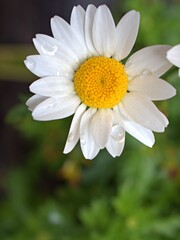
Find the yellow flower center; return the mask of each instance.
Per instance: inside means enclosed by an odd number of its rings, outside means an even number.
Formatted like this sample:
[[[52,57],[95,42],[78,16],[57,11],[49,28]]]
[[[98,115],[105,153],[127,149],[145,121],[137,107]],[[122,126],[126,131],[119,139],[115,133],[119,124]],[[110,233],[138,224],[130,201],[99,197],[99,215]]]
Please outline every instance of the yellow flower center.
[[[124,69],[124,65],[114,59],[100,56],[101,57],[93,57],[84,62],[77,70],[74,77],[74,85],[76,93],[78,94],[82,102],[86,104],[87,106],[97,108],[112,108],[119,103],[126,93],[127,91],[128,78],[126,73]]]

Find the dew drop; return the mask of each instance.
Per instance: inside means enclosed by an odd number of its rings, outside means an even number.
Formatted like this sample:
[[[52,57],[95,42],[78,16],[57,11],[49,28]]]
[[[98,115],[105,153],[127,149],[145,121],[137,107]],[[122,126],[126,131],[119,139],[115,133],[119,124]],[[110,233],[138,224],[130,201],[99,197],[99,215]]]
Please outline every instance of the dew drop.
[[[51,110],[55,105],[56,104],[50,104],[47,106],[47,110]]]
[[[41,48],[44,54],[51,55],[49,56],[54,56],[58,49],[59,48],[55,45],[51,45],[46,43],[42,43]]]
[[[152,72],[148,70],[144,70],[142,74],[147,76],[148,75],[152,74],[150,73]]]
[[[65,75],[68,79],[69,77],[69,73],[65,72]]]
[[[72,133],[70,133],[68,137],[68,142],[72,142],[74,139],[74,134]]]
[[[58,94],[60,94],[62,96],[67,96],[72,90],[73,89],[68,86],[61,86],[60,88],[59,86],[58,92],[57,90]]]
[[[131,61],[133,60],[128,60],[125,65],[125,67],[132,68],[130,67],[134,67],[135,64]]]
[[[82,145],[86,145],[86,140],[83,138],[81,138],[80,141]]]
[[[124,136],[124,129],[120,126],[122,125],[117,125],[113,126],[112,130],[112,134],[111,135],[114,140],[119,141],[123,140]]]

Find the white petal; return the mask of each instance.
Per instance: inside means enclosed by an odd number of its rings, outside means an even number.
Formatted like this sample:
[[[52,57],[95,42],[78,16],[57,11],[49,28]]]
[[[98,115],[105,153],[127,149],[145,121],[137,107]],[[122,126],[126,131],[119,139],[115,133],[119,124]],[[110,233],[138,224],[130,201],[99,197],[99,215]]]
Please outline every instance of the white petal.
[[[90,127],[90,123],[94,114],[95,114],[96,110],[97,109],[91,108],[89,108],[83,115],[81,120],[80,127],[80,143],[83,154],[86,159],[90,159],[90,160],[94,158],[98,153],[100,149],[99,148],[96,144],[93,138],[92,133]]]
[[[80,136],[80,123],[82,116],[86,109],[86,105],[82,104],[81,104],[76,111],[72,121],[68,136],[65,147],[63,153],[67,154],[68,153],[74,148],[78,141]]]
[[[119,108],[117,104],[113,109],[112,113],[113,117],[113,125],[121,125],[123,128],[123,120],[121,112],[120,113]]]
[[[144,144],[150,147],[152,147],[155,141],[154,135],[153,135],[152,131],[142,126],[135,122],[125,120],[124,123],[124,127],[126,132],[127,132],[135,138]]]
[[[130,81],[128,85],[128,90],[138,92],[149,97],[152,100],[162,100],[170,98],[176,95],[176,89],[167,82],[152,75],[146,76],[140,75],[142,76],[139,76]]]
[[[78,6],[74,6],[74,7],[71,14],[70,23],[72,28],[75,29],[79,36],[84,39],[84,29],[85,15],[85,11],[79,4]]]
[[[64,77],[44,77],[46,78],[42,78],[34,82],[30,85],[30,91],[37,94],[44,96],[50,97],[51,96],[58,96],[62,97],[66,96],[70,93],[73,93],[74,91],[74,87],[73,82]]]
[[[33,118],[36,120],[45,121],[59,119],[65,118],[71,115],[75,112],[77,108],[80,103],[80,100],[78,96],[74,95],[68,95],[70,96],[59,98],[61,97],[57,97],[49,98],[37,106],[34,110],[32,114]]]
[[[151,101],[149,98],[147,98],[140,94],[136,93],[127,93],[123,100],[122,101],[124,107],[127,112],[132,118],[132,119],[140,124],[145,127],[148,128],[153,131],[158,132],[163,132],[165,127],[169,124],[167,119],[157,108]]]
[[[107,57],[111,57],[113,55],[116,45],[116,31],[114,22],[113,18],[109,9],[106,5],[100,5],[102,6],[98,7],[97,11],[94,17],[93,29],[93,40],[95,47],[99,54]]]
[[[139,27],[140,17],[140,13],[133,10],[124,15],[124,16],[120,21],[117,26],[116,30],[117,34],[117,40],[116,47],[114,55],[114,59],[115,58],[119,61],[123,59],[128,56],[133,47],[137,37]]]
[[[96,113],[94,115],[92,119],[91,124],[92,134],[95,142],[98,146],[101,150],[102,149],[105,147],[111,132],[112,126],[112,121],[111,110],[109,109],[98,109]]]
[[[37,34],[35,39],[33,39],[34,44],[38,52],[43,55],[44,54],[50,56],[55,56],[60,59],[61,59],[68,64],[72,66],[73,69],[76,69],[79,65],[79,60],[78,58],[72,50],[65,44],[61,42],[56,39],[46,35],[41,34]]]
[[[107,151],[114,157],[120,156],[121,155],[124,148],[125,142],[125,132],[122,128],[121,138],[120,140],[116,140],[112,137],[109,137],[109,139],[106,146]]]
[[[128,60],[125,65],[125,68],[128,75],[133,76],[137,76],[142,74],[144,75],[148,75],[152,73],[156,76],[158,77],[162,75],[172,66],[166,58],[166,53],[171,47],[172,46],[164,45],[154,45],[156,46],[152,46],[144,48],[134,53]]]
[[[86,43],[87,47],[93,56],[96,55],[94,56],[98,55],[97,50],[95,48],[93,41],[92,30],[94,18],[95,14],[97,10],[97,9],[94,5],[90,4],[90,6],[89,4],[86,11],[85,20],[85,35]]]
[[[57,16],[56,16],[51,19],[51,26],[54,37],[68,46],[79,58],[84,60],[87,56],[87,49],[86,47],[81,40],[81,39],[73,28],[63,19]]]
[[[124,107],[124,106],[121,101],[118,105],[119,111],[121,115],[123,118],[124,120],[124,118],[131,121],[132,120],[133,122],[133,118],[129,115],[128,114],[125,108]]]
[[[112,117],[113,125],[111,129],[111,133],[107,143],[106,146],[106,148],[108,151],[113,157],[120,156],[123,150],[125,142],[125,134],[124,125],[123,121],[121,117],[117,106],[115,106],[112,111]]]
[[[32,97],[27,100],[26,105],[27,105],[29,110],[32,111],[33,111],[36,106],[42,102],[47,99],[46,97],[38,95],[33,95]]]
[[[83,43],[84,46],[86,46],[85,35],[85,11],[80,5],[78,6],[73,8],[71,15],[71,19],[70,20],[71,26],[76,32],[79,37]]]
[[[42,55],[31,55],[33,56],[28,56],[26,60],[24,62],[26,66],[31,72],[40,77],[53,76],[60,76],[67,77],[70,79],[74,78],[73,77],[73,71],[71,67],[59,59],[58,58]]]
[[[170,62],[176,66],[180,68],[180,44],[177,45],[170,49],[167,53],[167,57]]]

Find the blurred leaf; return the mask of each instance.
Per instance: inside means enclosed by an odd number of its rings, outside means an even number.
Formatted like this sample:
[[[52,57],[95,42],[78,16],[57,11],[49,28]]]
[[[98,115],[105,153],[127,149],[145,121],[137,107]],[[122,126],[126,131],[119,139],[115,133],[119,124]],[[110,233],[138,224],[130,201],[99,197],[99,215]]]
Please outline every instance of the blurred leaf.
[[[18,45],[12,44],[6,45],[1,44],[0,47],[0,75],[0,79],[3,80],[22,81],[30,81],[35,79],[35,76],[25,67],[24,62],[26,56],[36,54],[36,51],[32,45]]]

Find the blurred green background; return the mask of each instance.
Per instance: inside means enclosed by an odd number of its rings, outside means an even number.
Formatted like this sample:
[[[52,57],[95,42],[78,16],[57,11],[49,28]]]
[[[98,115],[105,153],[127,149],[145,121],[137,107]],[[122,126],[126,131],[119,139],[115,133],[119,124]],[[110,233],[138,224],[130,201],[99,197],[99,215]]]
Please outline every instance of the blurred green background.
[[[180,122],[180,80],[178,76],[177,68],[174,67],[163,77],[177,89],[177,96],[167,101],[157,103],[158,107],[165,113],[171,123],[163,134],[155,134],[156,140],[155,146],[151,149],[143,145],[127,134],[125,148],[121,157],[113,159],[106,151],[102,151],[93,161],[84,160],[79,145],[68,155],[62,154],[71,121],[71,117],[65,120],[46,122],[33,121],[30,113],[25,106],[25,101],[30,97],[28,86],[35,78],[23,65],[23,61],[26,56],[36,52],[30,41],[33,36],[38,32],[50,34],[49,18],[56,14],[68,19],[73,5],[82,4],[85,8],[88,3],[93,3],[97,6],[105,2],[111,9],[117,23],[126,11],[134,9],[140,11],[141,17],[140,30],[134,51],[148,45],[159,44],[178,44],[180,40],[180,4],[178,0],[144,0],[100,1],[25,1],[15,0],[16,4],[4,0],[0,2],[1,23],[0,68],[1,139],[0,182],[0,240],[7,240],[82,240],[166,240],[180,240],[180,132],[179,128]],[[13,10],[17,3],[18,9],[16,15]]]

